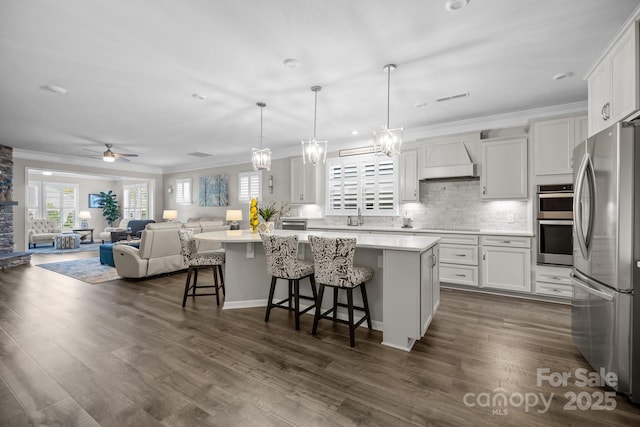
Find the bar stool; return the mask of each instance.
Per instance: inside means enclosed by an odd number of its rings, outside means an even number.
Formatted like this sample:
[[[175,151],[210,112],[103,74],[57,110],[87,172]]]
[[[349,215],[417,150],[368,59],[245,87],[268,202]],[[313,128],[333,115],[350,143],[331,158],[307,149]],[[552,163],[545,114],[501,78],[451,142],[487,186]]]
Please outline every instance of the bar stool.
[[[367,267],[354,265],[354,259],[356,244],[356,238],[327,238],[311,235],[308,237],[314,259],[315,275],[319,288],[312,333],[316,336],[318,323],[321,318],[331,320],[349,325],[350,346],[355,347],[355,329],[366,320],[368,328],[372,329],[369,309],[365,286],[365,282],[373,277],[374,271]],[[321,309],[325,286],[333,287],[333,307],[323,313]],[[353,306],[353,291],[354,287],[360,287],[364,307]],[[348,321],[337,318],[337,307],[346,307],[348,311]],[[345,289],[347,296],[347,304],[338,302],[338,289]],[[364,312],[364,316],[354,324],[354,309]]]
[[[192,289],[192,297],[201,296],[215,295],[217,305],[220,306],[219,292],[221,288],[224,296],[225,291],[222,267],[225,261],[225,253],[222,251],[210,251],[198,253],[192,230],[187,228],[177,230],[181,247],[181,254],[184,262],[188,267],[188,271],[183,298],[182,307],[185,307],[187,296]],[[213,276],[214,280],[213,285],[197,285],[198,273],[198,269],[211,268],[213,271]],[[202,288],[214,288],[216,292],[204,293],[196,293],[196,290]],[[190,285],[192,274],[194,283]]]
[[[297,259],[298,247],[298,236],[283,236],[260,233],[267,261],[267,270],[272,277],[264,322],[269,322],[271,308],[281,308],[295,312],[295,329],[300,330],[300,315],[307,312],[316,306],[317,293],[314,277],[314,266],[312,261]],[[273,299],[276,285],[278,279],[288,280],[288,297],[274,304]],[[312,297],[300,294],[299,287],[300,280],[308,277],[311,285]],[[313,304],[303,310],[300,310],[300,299],[313,300]]]

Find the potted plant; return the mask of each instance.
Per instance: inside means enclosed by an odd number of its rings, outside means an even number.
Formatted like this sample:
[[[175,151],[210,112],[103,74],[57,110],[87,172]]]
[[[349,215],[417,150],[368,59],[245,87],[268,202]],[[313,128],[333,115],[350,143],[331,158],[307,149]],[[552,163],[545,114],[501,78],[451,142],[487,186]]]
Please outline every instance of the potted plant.
[[[273,231],[274,225],[275,216],[277,215],[278,211],[276,208],[275,203],[270,203],[262,208],[258,208],[258,212],[262,218],[265,222],[257,226],[260,232],[267,233]]]
[[[107,221],[108,225],[112,226],[113,224],[119,217],[118,203],[116,199],[117,196],[110,189],[107,193],[103,192],[100,192],[100,196],[102,201],[103,207],[103,215]]]

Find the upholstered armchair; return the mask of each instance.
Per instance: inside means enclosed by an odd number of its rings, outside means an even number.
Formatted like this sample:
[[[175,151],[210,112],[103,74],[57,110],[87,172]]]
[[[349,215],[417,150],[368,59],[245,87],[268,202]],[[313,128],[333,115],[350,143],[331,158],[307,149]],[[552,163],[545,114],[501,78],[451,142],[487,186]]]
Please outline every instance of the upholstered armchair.
[[[123,218],[116,227],[106,227],[103,232],[99,233],[99,237],[104,244],[106,241],[111,241],[111,233],[114,232],[121,231],[126,232],[129,220],[128,218]]]

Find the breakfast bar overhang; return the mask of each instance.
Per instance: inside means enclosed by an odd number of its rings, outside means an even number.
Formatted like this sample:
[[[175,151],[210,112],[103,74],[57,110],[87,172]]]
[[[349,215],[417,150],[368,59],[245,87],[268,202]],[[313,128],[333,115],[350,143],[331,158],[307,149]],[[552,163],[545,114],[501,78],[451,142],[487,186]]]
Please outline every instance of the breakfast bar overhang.
[[[382,344],[407,351],[424,335],[439,306],[440,294],[438,265],[439,259],[439,238],[422,236],[397,236],[377,234],[367,234],[307,231],[277,230],[273,233],[284,235],[298,235],[300,243],[299,258],[313,259],[307,240],[310,234],[331,237],[353,237],[357,238],[355,263],[374,269],[374,278],[367,283],[367,289],[370,311],[374,329],[382,330],[383,336]],[[231,230],[197,234],[193,238],[203,241],[211,241],[221,243],[226,252],[224,309],[229,309],[266,306],[268,296],[270,277],[267,272],[265,256],[260,235],[249,230]],[[311,293],[301,285],[301,292]]]

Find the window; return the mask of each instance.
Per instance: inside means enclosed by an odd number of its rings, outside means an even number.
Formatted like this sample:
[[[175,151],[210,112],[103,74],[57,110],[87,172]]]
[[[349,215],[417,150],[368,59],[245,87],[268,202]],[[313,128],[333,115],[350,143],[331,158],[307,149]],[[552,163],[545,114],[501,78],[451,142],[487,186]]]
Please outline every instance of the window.
[[[262,184],[261,180],[262,174],[260,171],[254,171],[250,172],[243,172],[239,173],[239,203],[249,203],[253,197],[260,200],[262,196]]]
[[[78,185],[74,184],[34,181],[30,181],[28,184],[27,206],[29,219],[41,218],[46,219],[55,220],[59,227],[68,228],[74,228],[77,226],[78,200]]]
[[[123,212],[123,218],[143,220],[149,219],[149,200],[148,183],[141,183],[143,184],[124,185]]]
[[[176,179],[176,204],[185,205],[192,204],[192,178],[186,178],[182,179]]]
[[[362,214],[373,216],[392,216],[398,214],[397,181],[397,159],[393,157],[384,157],[372,155],[346,158],[327,159],[327,191],[326,210],[327,215],[356,215],[359,208]]]

